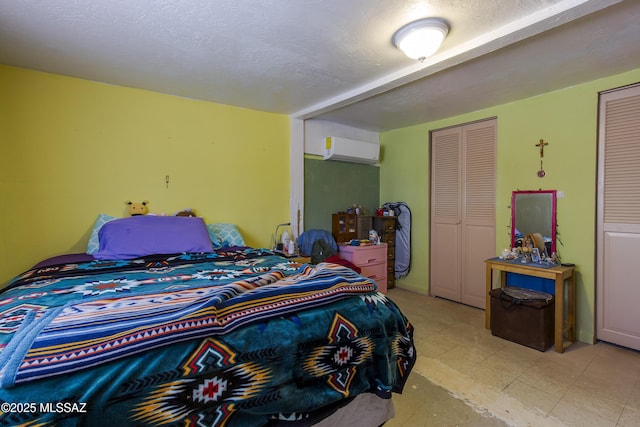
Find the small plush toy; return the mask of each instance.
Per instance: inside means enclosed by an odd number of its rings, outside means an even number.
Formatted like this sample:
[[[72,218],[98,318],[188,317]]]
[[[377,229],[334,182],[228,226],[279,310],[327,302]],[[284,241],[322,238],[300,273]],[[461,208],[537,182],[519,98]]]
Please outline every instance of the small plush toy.
[[[125,202],[129,205],[129,213],[131,216],[146,215],[148,212],[147,204],[149,203],[148,201],[144,201],[140,203],[136,203],[129,201]]]

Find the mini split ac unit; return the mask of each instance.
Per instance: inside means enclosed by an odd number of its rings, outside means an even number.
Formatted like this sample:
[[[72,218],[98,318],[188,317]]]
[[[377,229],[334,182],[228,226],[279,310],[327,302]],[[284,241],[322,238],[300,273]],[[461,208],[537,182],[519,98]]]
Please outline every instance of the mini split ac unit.
[[[379,160],[379,155],[380,147],[378,143],[374,143],[361,141],[338,137],[325,137],[324,160],[334,160],[348,162],[367,164],[376,164]]]

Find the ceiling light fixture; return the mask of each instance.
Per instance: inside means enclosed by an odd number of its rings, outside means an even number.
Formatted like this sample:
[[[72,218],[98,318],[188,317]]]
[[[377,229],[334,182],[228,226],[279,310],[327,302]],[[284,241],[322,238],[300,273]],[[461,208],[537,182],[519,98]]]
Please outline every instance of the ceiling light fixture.
[[[438,18],[425,18],[410,23],[400,28],[393,36],[392,41],[394,45],[405,53],[408,57],[422,61],[436,52],[448,33],[449,27],[445,20]]]

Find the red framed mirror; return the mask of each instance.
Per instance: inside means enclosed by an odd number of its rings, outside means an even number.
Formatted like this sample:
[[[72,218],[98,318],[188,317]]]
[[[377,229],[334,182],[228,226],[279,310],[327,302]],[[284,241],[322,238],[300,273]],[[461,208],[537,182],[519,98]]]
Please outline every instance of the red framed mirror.
[[[512,215],[511,220],[511,247],[517,247],[521,246],[523,237],[529,234],[540,233],[543,237],[548,256],[556,252],[556,202],[557,190],[532,190],[530,191],[513,191],[511,202]]]

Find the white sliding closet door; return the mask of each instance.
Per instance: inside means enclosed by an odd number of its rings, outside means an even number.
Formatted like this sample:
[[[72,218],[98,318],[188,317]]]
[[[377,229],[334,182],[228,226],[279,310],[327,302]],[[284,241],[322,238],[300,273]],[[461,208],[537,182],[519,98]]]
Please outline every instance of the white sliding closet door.
[[[493,119],[432,132],[431,138],[431,207],[430,278],[431,294],[485,309],[485,259],[495,256],[495,179],[496,135],[497,121]]]
[[[640,85],[600,94],[600,116],[598,146],[598,207],[597,230],[597,298],[596,333],[598,339],[640,350],[640,265],[638,258],[640,251]]]

